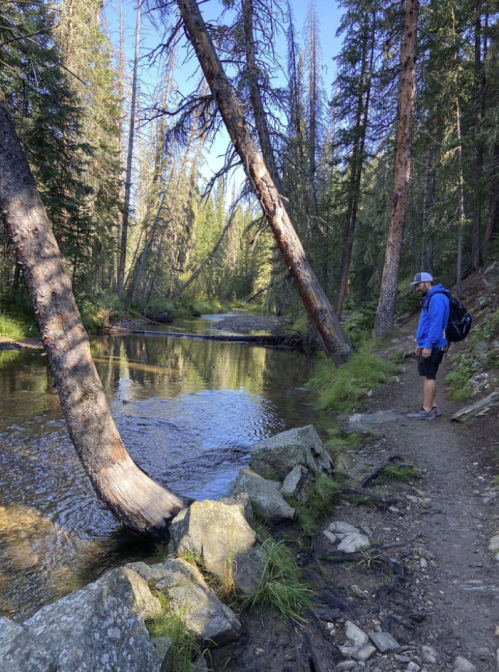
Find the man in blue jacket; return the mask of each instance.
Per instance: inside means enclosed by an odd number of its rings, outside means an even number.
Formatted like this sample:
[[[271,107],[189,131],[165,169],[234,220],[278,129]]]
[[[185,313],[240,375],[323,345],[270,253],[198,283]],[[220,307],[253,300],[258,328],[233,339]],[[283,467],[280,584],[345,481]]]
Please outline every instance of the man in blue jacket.
[[[418,358],[418,371],[423,383],[423,406],[418,412],[406,414],[409,418],[417,420],[432,420],[442,415],[436,401],[436,375],[448,344],[445,333],[449,317],[450,308],[449,303],[449,292],[440,284],[434,285],[432,276],[428,273],[417,273],[412,284],[417,292],[423,297],[421,309],[421,314],[416,336],[417,346],[415,352]]]

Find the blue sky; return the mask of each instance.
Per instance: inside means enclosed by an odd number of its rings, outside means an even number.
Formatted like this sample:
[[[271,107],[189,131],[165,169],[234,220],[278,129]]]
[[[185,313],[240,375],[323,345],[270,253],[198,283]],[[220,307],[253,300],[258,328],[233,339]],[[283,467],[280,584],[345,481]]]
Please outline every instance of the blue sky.
[[[335,0],[314,0],[316,11],[319,18],[321,44],[323,56],[323,75],[325,90],[329,97],[335,69],[333,58],[338,52],[341,46],[341,39],[335,38],[342,13]],[[133,57],[136,3],[123,0],[124,13],[126,17],[125,26],[126,53],[131,62]],[[141,56],[144,56],[161,42],[162,34],[145,15],[143,22],[141,34]],[[223,132],[215,141],[203,171],[206,178],[210,172],[218,170],[222,164],[220,156],[224,153],[228,138]],[[175,74],[179,90],[183,93],[187,93],[197,80],[198,75],[193,76],[198,64],[193,60],[179,68]],[[105,9],[111,41],[118,47],[119,38],[119,0],[107,3]],[[143,58],[140,74],[142,85],[142,94],[145,98],[153,89],[158,77],[158,72]],[[310,0],[291,0],[297,34],[301,36],[310,4]],[[199,5],[205,19],[215,20],[221,15],[223,7],[221,0],[208,0]],[[286,58],[286,44],[284,36],[279,36],[276,41],[276,47],[284,66]],[[277,82],[282,85],[281,79]]]

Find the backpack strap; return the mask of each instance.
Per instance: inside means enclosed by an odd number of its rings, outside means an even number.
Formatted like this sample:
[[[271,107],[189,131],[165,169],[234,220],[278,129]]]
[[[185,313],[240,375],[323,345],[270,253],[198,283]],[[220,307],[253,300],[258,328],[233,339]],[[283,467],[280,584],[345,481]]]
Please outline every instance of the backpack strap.
[[[429,311],[429,305],[432,297],[438,294],[440,294],[446,296],[450,301],[450,297],[449,297],[447,292],[442,290],[438,290],[438,291],[430,295],[432,296],[426,297],[424,298],[421,304],[421,309],[425,309]],[[425,303],[426,299],[427,301],[425,306]]]

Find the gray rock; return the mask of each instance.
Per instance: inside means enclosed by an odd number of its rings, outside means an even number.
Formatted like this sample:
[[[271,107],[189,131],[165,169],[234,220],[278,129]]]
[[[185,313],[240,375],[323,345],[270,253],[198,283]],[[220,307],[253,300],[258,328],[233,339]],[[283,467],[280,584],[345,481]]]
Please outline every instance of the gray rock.
[[[329,454],[324,448],[322,442],[312,424],[301,428],[296,428],[279,434],[267,440],[254,444],[250,449],[251,453],[250,466],[252,470],[264,477],[277,477],[282,480],[298,465],[304,466],[315,474],[332,473],[335,468]]]
[[[242,576],[244,561],[241,557],[256,545],[256,535],[247,522],[243,503],[234,500],[216,501],[205,500],[199,502],[195,502],[188,508],[183,510],[172,522],[170,527],[172,538],[178,553],[190,553],[203,559],[207,569],[224,580],[228,580],[228,573],[231,572],[235,584],[238,588],[240,580],[246,583],[246,577]]]
[[[353,553],[364,548],[369,547],[370,543],[368,537],[358,532],[346,535],[339,545],[337,550],[347,553]]]
[[[264,479],[262,476],[248,469],[242,468],[229,491],[229,496],[234,497],[242,493],[247,493],[250,499],[256,506],[260,507],[268,518],[273,521],[293,520],[295,516],[295,510],[290,506],[279,492],[279,482]]]
[[[419,672],[421,669],[419,665],[412,661],[411,660],[408,664],[407,668],[407,672]]]
[[[371,639],[378,650],[382,653],[387,653],[398,652],[401,648],[400,644],[396,641],[390,633],[386,632],[373,632],[368,633]]]
[[[204,656],[198,656],[191,664],[191,665],[193,672],[209,672],[209,668],[205,659]]]
[[[480,342],[473,348],[473,353],[476,357],[476,355],[482,356],[480,355],[487,355],[490,349],[490,345],[489,341],[485,340]]]
[[[336,669],[341,671],[342,670],[351,670],[356,668],[357,666],[357,662],[350,660],[346,660],[337,664]]]
[[[404,417],[390,410],[386,411],[379,411],[373,414],[363,414],[357,413],[349,416],[341,415],[337,417],[342,421],[341,428],[341,432],[346,435],[352,434],[358,432],[365,434],[372,433],[376,435],[376,429],[385,424],[392,422],[405,420]]]
[[[355,646],[359,648],[364,646],[369,640],[368,635],[352,622],[348,620],[345,623],[345,634],[347,639]]]
[[[171,660],[167,656],[169,651],[171,647],[172,642],[170,638],[166,637],[160,637],[151,640],[155,650],[155,654],[159,661],[161,666],[160,668],[160,672],[172,672],[172,668],[173,664]]]
[[[137,613],[144,620],[151,618],[161,613],[161,606],[159,600],[153,596],[149,588],[148,583],[142,576],[130,567],[123,567],[114,569],[107,572],[97,580],[97,584],[107,587],[110,592],[117,598],[125,602],[133,612]]]
[[[344,538],[345,535],[354,533],[358,533],[358,528],[346,522],[339,521],[331,523],[327,529],[331,532],[337,535],[341,538]]]
[[[49,653],[26,629],[4,617],[0,617],[0,658],[1,668],[3,672],[56,672],[57,668],[55,660]]]
[[[354,653],[353,652],[352,658],[356,661],[361,662],[365,662],[371,658],[376,652],[376,648],[370,644],[366,643]]]
[[[281,490],[281,495],[294,498],[302,503],[306,503],[308,496],[312,479],[312,477],[308,469],[301,465],[297,465],[285,478]]]
[[[435,665],[438,661],[439,655],[434,647],[427,645],[423,645],[421,651],[423,663],[431,664]]]
[[[489,545],[489,549],[491,552],[495,552],[499,551],[499,534],[497,534],[490,539]]]
[[[233,612],[226,605],[222,604],[215,594],[207,585],[200,571],[193,565],[182,559],[171,559],[162,564],[161,570],[164,574],[164,578],[157,582],[156,587],[168,597],[170,609],[179,613],[187,629],[200,641],[208,639],[219,645],[224,645],[238,639],[241,633],[241,625]]]
[[[334,544],[339,541],[339,538],[334,534],[328,530],[326,530],[322,532],[330,542]]]
[[[244,492],[238,494],[234,497],[227,497],[220,500],[221,502],[230,505],[234,505],[234,499],[236,503],[243,505],[244,515],[248,523],[250,524],[253,522],[254,516],[252,507],[249,495]]]
[[[459,656],[454,660],[454,672],[476,672],[477,670],[476,666],[463,657]]]
[[[127,603],[116,597],[105,583],[96,582],[53,603],[44,607],[25,623],[25,627],[50,653],[58,663],[57,672],[114,672],[119,668],[124,672],[158,672],[159,662],[141,616],[130,609]]]
[[[483,399],[461,409],[452,416],[450,420],[457,422],[464,422],[468,419],[475,416],[480,411],[486,407],[495,404],[499,399],[499,392],[493,392]]]
[[[499,282],[499,263],[496,262],[487,268],[483,273],[482,280],[486,287],[490,289],[495,287]]]

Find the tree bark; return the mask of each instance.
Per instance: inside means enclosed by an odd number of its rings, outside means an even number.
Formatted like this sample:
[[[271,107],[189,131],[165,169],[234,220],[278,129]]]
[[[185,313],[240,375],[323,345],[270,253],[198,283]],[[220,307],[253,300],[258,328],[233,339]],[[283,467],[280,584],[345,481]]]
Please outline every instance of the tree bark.
[[[481,13],[482,1],[478,0],[476,4],[475,37],[475,58],[474,65],[476,118],[478,135],[476,144],[475,173],[474,214],[472,233],[472,264],[473,270],[478,270],[481,264],[480,250],[482,205],[481,200],[481,192],[484,156],[483,122],[485,115],[486,93],[486,81],[485,68],[482,59],[482,24]]]
[[[130,110],[129,137],[127,155],[127,164],[125,180],[125,197],[121,236],[121,245],[119,261],[117,284],[117,293],[120,297],[124,291],[128,230],[128,224],[130,211],[131,189],[133,152],[135,125],[135,115],[137,84],[138,65],[139,55],[140,33],[141,0],[139,0],[137,8],[137,16],[135,38],[135,49],[133,73],[131,105]]]
[[[496,229],[499,218],[499,177],[495,177],[492,184],[492,190],[490,198],[488,218],[482,246],[482,257],[485,259],[491,242]],[[493,166],[493,175],[499,175],[499,137],[497,137],[494,145]]]
[[[343,303],[348,290],[348,280],[351,262],[361,183],[364,160],[365,142],[368,120],[371,89],[371,82],[374,59],[375,37],[375,27],[376,23],[374,13],[372,19],[373,23],[372,28],[370,44],[365,40],[363,48],[360,84],[360,93],[358,99],[356,115],[356,136],[350,163],[350,192],[345,220],[343,244],[338,285],[335,301],[335,313],[339,319],[341,316]],[[368,45],[370,48],[369,65],[367,61]]]
[[[464,179],[463,174],[461,125],[460,120],[460,107],[458,101],[456,104],[456,127],[458,142],[457,152],[458,156],[459,179],[458,186],[458,211],[459,215],[458,226],[458,238],[457,261],[456,284],[456,291],[458,298],[462,298],[462,288],[461,290],[462,276],[463,231],[465,224],[464,195]]]
[[[259,86],[259,71],[255,61],[255,49],[253,25],[253,0],[242,0],[242,7],[245,41],[246,61],[248,68],[247,79],[249,87],[251,103],[255,120],[256,127],[263,157],[273,181],[280,193],[282,192],[282,186],[275,159],[273,148],[271,142],[262,98]]]
[[[422,245],[422,263],[421,267],[423,271],[433,274],[433,241],[431,233],[431,219],[435,195],[436,169],[435,159],[436,149],[433,144],[428,148],[425,172],[425,182],[423,208],[422,229],[422,234],[423,238]]]
[[[122,442],[107,405],[103,389],[91,356],[88,337],[83,327],[58,247],[28,164],[23,152],[7,109],[4,96],[0,90],[0,208],[28,289],[60,399],[62,409],[74,446],[98,496],[124,525],[141,534],[162,537],[167,534],[167,523],[184,505],[184,501],[153,482],[132,460]]]
[[[380,297],[375,320],[374,335],[378,337],[385,333],[392,333],[397,295],[397,288],[403,240],[410,170],[414,112],[416,71],[416,52],[419,0],[406,0],[405,17],[401,50],[401,61],[399,103],[399,117],[397,133],[394,184],[390,222],[382,280]]]
[[[260,153],[250,134],[244,115],[244,110],[235,96],[207,31],[196,0],[177,0],[186,31],[196,53],[233,144],[240,157],[248,177],[251,181],[265,215],[299,291],[311,322],[315,327],[322,338],[326,352],[340,365],[353,353],[351,345],[332,309],[305,255],[303,248],[284,207],[283,203]]]

